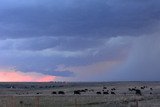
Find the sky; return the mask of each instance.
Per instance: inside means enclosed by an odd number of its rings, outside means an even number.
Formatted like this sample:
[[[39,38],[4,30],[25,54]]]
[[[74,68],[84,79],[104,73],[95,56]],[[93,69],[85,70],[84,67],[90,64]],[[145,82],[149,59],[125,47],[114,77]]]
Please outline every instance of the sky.
[[[0,81],[23,82],[28,82],[33,81],[37,82],[58,81],[159,81],[160,69],[160,35],[160,0],[0,0]]]

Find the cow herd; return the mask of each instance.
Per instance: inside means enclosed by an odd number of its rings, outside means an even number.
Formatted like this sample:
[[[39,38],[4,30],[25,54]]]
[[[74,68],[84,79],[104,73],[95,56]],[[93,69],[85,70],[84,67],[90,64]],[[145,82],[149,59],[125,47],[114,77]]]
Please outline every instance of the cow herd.
[[[92,94],[95,93],[93,94],[101,95],[105,95],[109,94],[114,95],[118,94],[118,91],[115,91],[118,89],[114,88],[109,89],[106,87],[104,85],[101,91],[97,91],[92,89],[88,89],[74,90],[73,93],[75,95],[80,95],[88,92],[92,92]],[[130,92],[134,92],[136,95],[140,95],[141,97],[142,94],[142,90],[144,90],[148,88],[147,86],[142,86],[138,88],[136,87],[132,88],[128,88],[129,93]],[[57,91],[59,92],[53,91],[52,94],[65,94],[65,92],[63,91]],[[150,94],[152,94],[153,88],[149,88],[150,92]]]
[[[92,89],[88,89],[86,88],[87,89],[82,89],[70,91],[72,95],[79,95],[83,94],[82,95],[86,94],[90,94],[105,95],[110,95],[108,94],[113,95],[119,94],[118,91],[118,89],[116,88],[109,88],[105,86],[104,86],[102,87],[101,88],[97,90],[95,89],[96,90]],[[143,90],[147,90],[145,89],[149,90],[149,94],[153,94],[153,88],[149,88],[146,86],[142,86],[138,88],[136,87],[128,88],[128,90],[125,94],[125,96],[127,92],[128,94],[131,93],[136,95],[140,95],[141,97]],[[51,94],[54,95],[61,95],[68,94],[64,91],[52,91]],[[26,93],[20,93],[22,94],[16,93],[16,94],[20,95],[25,94],[29,94],[28,92]],[[38,95],[39,94],[44,94],[41,92],[37,92],[36,94]]]
[[[136,95],[142,95],[142,90],[148,89],[149,91],[150,89],[150,93],[148,94],[152,94],[153,92],[152,93],[153,89],[154,88],[148,88],[148,86],[142,86],[139,88],[135,87],[133,88],[129,88],[127,89],[131,92],[135,92]]]
[[[113,88],[109,90],[107,90],[107,87],[103,87],[103,90],[101,91],[96,91],[92,89],[88,89],[74,90],[73,93],[75,95],[79,95],[90,92],[94,93],[98,95],[103,94],[117,94],[114,92],[116,89],[117,88]],[[58,92],[54,91],[50,94],[65,94],[65,92],[63,91],[56,91]]]

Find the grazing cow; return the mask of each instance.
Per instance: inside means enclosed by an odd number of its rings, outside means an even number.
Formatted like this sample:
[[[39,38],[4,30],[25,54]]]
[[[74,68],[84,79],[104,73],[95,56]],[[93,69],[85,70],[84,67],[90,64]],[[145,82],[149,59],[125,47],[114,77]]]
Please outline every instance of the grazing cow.
[[[80,90],[80,92],[87,92],[84,90]]]
[[[129,91],[134,91],[130,88],[128,88]]]
[[[96,94],[101,94],[101,92],[97,92]]]
[[[76,90],[75,89],[74,94],[79,94],[80,95],[81,94],[80,91]]]
[[[59,91],[58,94],[65,94],[65,92],[63,91]]]
[[[107,89],[107,87],[103,87],[103,89]]]
[[[110,93],[115,95],[115,92],[111,91],[113,92]]]
[[[109,94],[108,90],[107,92],[103,92],[103,94]]]
[[[147,86],[142,86],[141,89],[143,89],[147,88]]]
[[[117,89],[114,88],[111,89],[112,91]]]
[[[136,96],[137,95],[142,95],[141,90],[137,89],[135,91]]]
[[[149,93],[152,94],[152,92]]]
[[[53,91],[52,94],[57,94],[57,92]]]
[[[153,88],[150,88],[150,90],[153,90]]]
[[[88,91],[88,89],[85,89],[85,91]]]
[[[145,86],[144,86],[142,87],[141,88],[141,89],[145,89]]]
[[[132,91],[136,91],[136,88],[132,88]]]

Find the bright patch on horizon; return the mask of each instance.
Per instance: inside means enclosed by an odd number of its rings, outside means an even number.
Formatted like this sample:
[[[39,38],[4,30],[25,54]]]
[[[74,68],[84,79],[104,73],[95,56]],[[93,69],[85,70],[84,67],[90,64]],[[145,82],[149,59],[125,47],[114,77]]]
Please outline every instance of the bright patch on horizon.
[[[13,71],[9,70],[9,71],[0,70],[0,75],[1,79],[0,77],[0,82],[45,82],[54,81],[56,77],[55,76],[51,76],[38,73],[33,72],[27,73],[22,72],[18,71]]]

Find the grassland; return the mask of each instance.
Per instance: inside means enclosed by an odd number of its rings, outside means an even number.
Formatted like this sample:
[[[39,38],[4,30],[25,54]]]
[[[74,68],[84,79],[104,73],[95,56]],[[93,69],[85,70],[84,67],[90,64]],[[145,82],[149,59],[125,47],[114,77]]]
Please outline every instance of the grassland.
[[[78,83],[56,82],[51,82],[47,83],[0,83],[0,107],[160,107],[160,82],[91,82],[93,83],[85,82]],[[135,91],[129,91],[129,88],[135,88],[140,90],[142,94],[143,95],[139,95],[135,94]],[[75,95],[74,92],[76,90],[84,90],[86,91]],[[65,94],[58,94],[59,90],[65,92]],[[102,93],[108,91],[108,94],[104,94]],[[58,93],[56,94],[52,94],[53,91]],[[101,92],[102,94],[97,94],[97,92]],[[111,94],[111,92],[113,92],[116,94]],[[144,87],[146,88],[141,88]],[[114,89],[116,90],[111,90]]]

